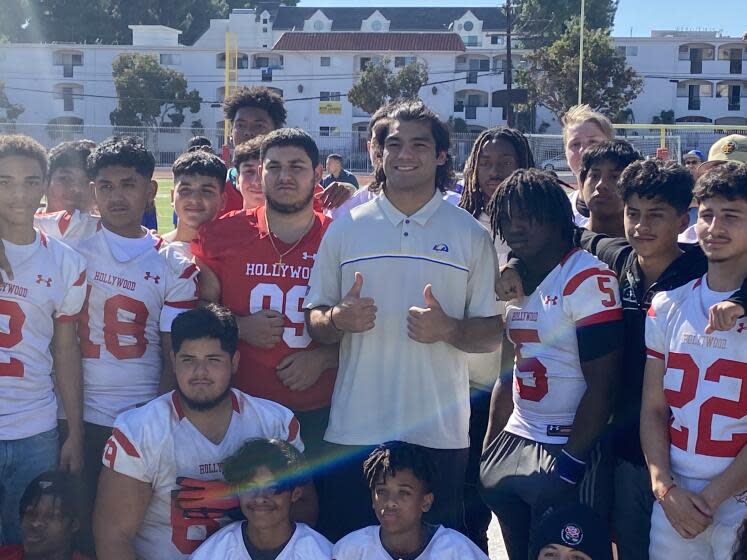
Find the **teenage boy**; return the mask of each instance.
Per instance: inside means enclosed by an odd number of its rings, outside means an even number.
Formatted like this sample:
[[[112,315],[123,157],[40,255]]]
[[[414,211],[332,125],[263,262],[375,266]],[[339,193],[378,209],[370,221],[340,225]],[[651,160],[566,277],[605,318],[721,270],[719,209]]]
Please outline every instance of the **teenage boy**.
[[[305,524],[294,522],[291,517],[291,506],[302,496],[304,480],[304,462],[301,453],[283,440],[258,438],[249,440],[231,456],[223,461],[223,470],[225,481],[238,496],[238,501],[245,520],[226,526],[211,537],[192,555],[191,560],[210,560],[221,558],[236,560],[330,560],[333,545],[328,540]]]
[[[343,534],[370,524],[372,513],[367,504],[369,493],[354,460],[365,457],[377,444],[395,439],[426,446],[443,473],[436,491],[440,500],[430,513],[433,520],[458,529],[463,525],[463,485],[468,454],[469,396],[467,353],[493,352],[500,342],[501,326],[494,290],[496,259],[490,235],[473,217],[443,200],[443,193],[452,174],[448,129],[431,110],[418,101],[408,101],[392,106],[376,132],[376,146],[383,147],[376,171],[376,190],[383,189],[382,195],[352,211],[350,215],[333,222],[323,238],[313,268],[306,304],[308,329],[313,339],[326,344],[340,342],[340,362],[325,440],[348,461],[336,467],[328,511],[334,516],[324,534]]]
[[[162,239],[176,249],[188,259],[192,259],[190,244],[197,237],[199,228],[214,219],[224,204],[225,196],[224,192],[226,167],[220,158],[212,153],[203,149],[183,154],[177,158],[172,167],[174,184],[173,195],[173,203],[178,219],[175,229],[163,235]]]
[[[532,549],[530,553],[530,560],[613,560],[611,539],[607,521],[588,507],[581,504],[572,504],[555,509],[548,513],[541,519],[532,542]],[[641,560],[646,557],[642,555]]]
[[[237,185],[242,196],[243,202],[242,210],[250,210],[256,208],[265,204],[265,196],[262,190],[262,184],[260,170],[260,149],[264,136],[262,135],[247,141],[237,146],[234,152],[233,165],[238,174],[237,181]]]
[[[196,287],[197,267],[175,250],[140,225],[145,206],[154,199],[157,185],[152,179],[155,163],[154,158],[137,138],[121,137],[103,141],[87,159],[96,203],[101,213],[101,226],[94,236],[76,243],[75,247],[88,261],[86,303],[79,318],[78,331],[83,362],[84,384],[85,457],[87,466],[83,477],[93,499],[101,465],[100,457],[117,414],[153,399],[158,394],[159,382],[166,390],[173,385],[169,356],[171,323],[176,315],[197,304]]]
[[[531,533],[547,508],[579,499],[605,513],[610,486],[598,440],[609,420],[619,368],[622,328],[622,314],[617,281],[612,271],[590,254],[574,246],[574,227],[570,201],[554,176],[535,170],[518,170],[504,181],[493,196],[491,226],[526,265],[531,294],[506,303],[506,333],[514,345],[516,358],[512,377],[501,375],[494,389],[481,469],[484,499],[499,519],[510,558],[527,558]]]
[[[461,533],[442,526],[425,523],[422,518],[423,514],[430,510],[436,497],[434,493],[437,467],[429,453],[420,446],[397,441],[380,445],[369,455],[363,464],[363,473],[369,486],[373,508],[380,525],[363,528],[347,535],[336,544],[332,554],[333,560],[376,560],[394,558],[406,558],[414,560],[487,560],[487,556]]]
[[[0,560],[86,560],[86,557],[76,550],[76,540],[84,524],[79,482],[74,475],[63,471],[50,471],[37,476],[25,489],[21,498],[19,508],[23,538],[23,544],[0,547]]]
[[[321,174],[318,149],[311,136],[298,129],[280,129],[264,136],[261,146],[259,172],[267,204],[253,209],[234,212],[204,226],[192,248],[202,271],[199,279],[201,299],[223,304],[237,315],[240,327],[240,362],[234,385],[239,390],[280,403],[294,411],[301,421],[303,438],[312,454],[319,451],[327,424],[337,362],[338,345],[324,345],[313,341],[309,336],[302,311],[310,274],[321,240],[331,221],[313,208],[313,193]],[[238,165],[244,171],[248,162],[242,159]],[[243,159],[241,145],[237,151]]]
[[[44,192],[48,155],[40,144],[27,136],[3,134],[0,138],[0,237],[3,241],[7,258],[15,271],[13,281],[4,276],[0,291],[0,311],[3,327],[0,336],[0,491],[2,543],[7,544],[21,543],[18,502],[28,483],[41,473],[55,468],[59,462],[63,468],[76,473],[82,469],[83,428],[81,420],[81,359],[77,344],[75,321],[85,299],[86,261],[66,245],[48,237],[34,228],[34,215]],[[53,365],[59,398],[70,421],[61,451],[58,444],[57,406],[52,375]]]
[[[177,389],[118,417],[103,455],[103,465],[95,511],[94,530],[97,556],[111,560],[140,558],[184,560],[210,535],[230,521],[227,513],[239,504],[222,480],[223,459],[237,450],[250,436],[284,439],[303,451],[298,421],[288,409],[276,403],[252,397],[231,388],[231,379],[238,366],[238,329],[233,315],[226,309],[211,305],[182,313],[173,320],[173,358]]]
[[[747,274],[747,166],[735,163],[725,163],[701,176],[695,186],[694,195],[699,204],[697,236],[708,261],[707,274],[679,288],[654,296],[646,321],[646,345],[648,358],[645,369],[641,418],[641,442],[648,466],[652,490],[657,500],[652,513],[650,557],[655,560],[666,558],[707,558],[725,560],[730,558],[739,525],[747,514],[745,495],[747,488],[747,418],[745,414],[744,385],[747,381],[747,347],[743,340],[744,320],[730,330],[705,335],[709,307],[725,298],[742,284]]]

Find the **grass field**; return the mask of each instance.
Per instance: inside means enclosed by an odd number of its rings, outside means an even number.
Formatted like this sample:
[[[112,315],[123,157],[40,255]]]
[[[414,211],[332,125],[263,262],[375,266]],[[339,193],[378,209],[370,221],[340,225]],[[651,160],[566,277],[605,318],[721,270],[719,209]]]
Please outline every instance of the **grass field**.
[[[156,197],[156,205],[159,233],[164,233],[173,229],[173,208],[171,204],[170,193],[173,186],[173,180],[170,178],[161,178],[157,178],[158,184],[158,189]]]

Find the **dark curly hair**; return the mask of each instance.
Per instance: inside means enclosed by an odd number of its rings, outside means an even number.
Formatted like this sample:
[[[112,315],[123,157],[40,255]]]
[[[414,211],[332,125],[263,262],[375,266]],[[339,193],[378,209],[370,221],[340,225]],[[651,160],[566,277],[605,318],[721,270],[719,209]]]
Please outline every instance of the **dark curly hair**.
[[[155,159],[140,138],[132,136],[116,136],[105,140],[96,147],[87,158],[87,169],[89,178],[94,179],[103,168],[114,166],[121,166],[134,168],[137,173],[149,180],[152,179],[155,167]]]
[[[259,135],[236,146],[233,157],[232,166],[238,170],[240,167],[241,163],[251,160],[260,160],[261,145],[266,135]]]
[[[225,182],[227,173],[227,169],[221,158],[211,152],[203,150],[196,150],[196,151],[184,153],[178,157],[172,166],[173,181],[177,182],[180,177],[184,175],[201,175],[217,179],[222,192],[225,187]]]
[[[710,169],[699,178],[695,185],[693,194],[696,200],[699,202],[712,197],[721,196],[729,200],[741,199],[747,202],[747,164],[732,161],[718,165]]]
[[[86,171],[87,159],[91,152],[95,149],[96,145],[92,140],[78,140],[74,141],[63,142],[52,148],[49,152],[49,165],[48,176],[51,177],[55,171],[63,167],[76,168]]]
[[[47,152],[41,144],[29,136],[17,134],[11,135],[0,135],[0,159],[5,157],[16,156],[21,156],[28,157],[37,161],[41,168],[42,174],[42,178],[46,178],[48,174],[48,159]]]
[[[301,486],[307,483],[308,477],[304,471],[305,463],[302,453],[289,443],[278,439],[251,438],[229,457],[224,459],[223,466],[223,474],[226,482],[239,489],[253,477],[259,468],[265,467],[275,475],[274,485],[286,490]]]
[[[459,204],[460,207],[466,210],[475,217],[479,217],[489,202],[485,198],[478,181],[477,174],[478,161],[482,150],[485,145],[496,140],[504,140],[512,145],[518,157],[517,165],[519,169],[531,168],[535,166],[533,155],[527,139],[519,130],[509,128],[495,127],[483,131],[477,138],[465,163],[463,172],[464,178],[464,186]]]
[[[569,199],[558,180],[554,175],[547,172],[534,169],[522,169],[516,171],[503,181],[494,194],[487,209],[491,222],[491,229],[504,239],[503,231],[507,224],[502,223],[504,216],[511,216],[511,209],[517,207],[523,210],[539,223],[547,223],[556,224],[560,229],[564,239],[573,240],[575,228]]]
[[[371,452],[363,464],[363,472],[370,490],[374,489],[379,480],[386,480],[386,476],[395,476],[398,471],[409,469],[417,479],[422,482],[427,492],[434,492],[438,476],[437,466],[425,449],[421,446],[400,441],[393,441],[381,444]]]
[[[226,119],[233,122],[239,109],[245,107],[250,107],[264,110],[268,113],[274,124],[275,128],[280,128],[284,126],[287,118],[287,112],[282,97],[276,92],[266,87],[256,86],[249,87],[239,87],[224,100],[224,114]]]
[[[450,144],[449,129],[439,117],[420,100],[405,100],[391,105],[386,115],[373,125],[374,140],[379,151],[383,151],[384,142],[389,132],[390,124],[394,121],[418,121],[430,124],[431,132],[435,142],[435,151],[436,155],[443,152],[447,155],[445,163],[437,167],[435,185],[438,190],[445,192],[454,179],[453,158],[449,152]],[[383,160],[379,158],[374,171],[374,180],[368,187],[372,193],[386,188],[386,177],[383,167]]]
[[[666,162],[659,159],[634,161],[626,167],[618,181],[618,191],[625,204],[634,194],[642,198],[651,199],[657,198],[673,207],[680,214],[686,213],[692,200],[694,180],[692,174],[684,167],[673,162]]]

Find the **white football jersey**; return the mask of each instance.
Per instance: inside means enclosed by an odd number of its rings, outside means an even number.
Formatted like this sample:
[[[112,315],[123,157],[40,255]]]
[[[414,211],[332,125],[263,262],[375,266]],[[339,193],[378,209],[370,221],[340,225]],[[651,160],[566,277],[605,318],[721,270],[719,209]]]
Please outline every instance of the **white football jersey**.
[[[747,320],[741,318],[730,331],[720,331],[705,335],[709,307],[728,298],[732,292],[715,292],[707,287],[707,275],[676,289],[655,294],[646,321],[646,345],[649,359],[663,359],[667,365],[662,385],[673,417],[670,423],[670,459],[673,472],[691,478],[711,480],[726,469],[747,442]]]
[[[183,511],[172,497],[172,492],[178,490],[177,477],[185,477],[209,481],[222,480],[222,461],[235,452],[249,438],[261,437],[286,440],[303,452],[299,422],[290,410],[274,402],[252,397],[236,390],[231,390],[233,413],[228,429],[220,444],[215,444],[203,436],[184,415],[176,392],[170,392],[155,399],[142,407],[127,411],[118,417],[104,451],[102,461],[105,466],[119,473],[150,484],[153,494],[134,542],[137,557],[145,560],[184,559],[194,552],[207,538],[232,520],[227,517],[207,518],[190,516]]]
[[[245,547],[243,533],[245,522],[235,522],[223,528],[208,539],[205,543],[201,545],[191,557],[191,560],[214,560],[218,559],[233,560],[253,560]],[[276,558],[276,560],[330,560],[332,552],[332,544],[326,538],[303,523],[297,523],[296,528],[290,540]]]
[[[158,238],[148,235],[149,242],[141,238],[132,240],[145,248],[142,252],[123,262],[114,257],[103,228],[91,238],[79,242],[74,246],[88,261],[87,277],[88,292],[79,327],[84,376],[84,420],[98,425],[111,426],[118,413],[155,398],[162,369],[160,332],[170,332],[172,319],[185,310],[197,305],[196,280],[198,268]]]
[[[587,388],[580,363],[577,339],[577,328],[622,319],[618,282],[613,271],[591,254],[577,248],[569,252],[543,280],[532,294],[507,303],[507,335],[515,347],[514,383],[513,394],[514,409],[504,430],[540,443],[563,444],[567,441],[579,402]]]
[[[52,378],[53,359],[50,348],[54,332],[54,320],[69,321],[76,319],[85,299],[86,262],[84,258],[64,244],[37,231],[36,240],[30,245],[15,245],[4,240],[5,250],[14,272],[14,280],[0,284],[0,395],[0,440],[14,440],[32,436],[53,429],[57,423],[57,407]]]
[[[454,530],[439,526],[425,550],[418,556],[416,560],[488,560],[487,556],[473,543],[465,536]],[[383,546],[380,537],[380,525],[367,527],[351,533],[344,537],[335,544],[332,553],[333,560],[391,560],[392,558]]]
[[[93,215],[89,213],[83,213],[78,210],[74,210],[73,212],[63,211],[48,213],[37,213],[34,218],[34,225],[48,236],[57,239],[63,239],[67,241],[88,239],[96,233],[101,227],[100,216]]]

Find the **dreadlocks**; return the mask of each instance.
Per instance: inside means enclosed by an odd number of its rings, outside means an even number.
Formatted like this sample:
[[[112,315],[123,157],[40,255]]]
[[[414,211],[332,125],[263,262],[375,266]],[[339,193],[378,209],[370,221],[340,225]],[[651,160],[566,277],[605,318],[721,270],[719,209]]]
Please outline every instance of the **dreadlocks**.
[[[363,464],[363,472],[370,489],[373,490],[379,480],[385,480],[387,476],[395,476],[397,472],[406,469],[411,470],[414,476],[423,483],[426,492],[433,492],[437,478],[437,470],[434,462],[422,447],[417,445],[398,441],[394,441],[381,444],[372,451]]]
[[[476,140],[466,161],[464,168],[464,186],[459,206],[466,210],[476,218],[480,216],[489,201],[485,200],[484,194],[479,185],[477,174],[478,162],[483,148],[491,142],[498,140],[504,140],[512,145],[517,155],[517,165],[519,169],[531,168],[535,166],[533,155],[526,137],[517,129],[495,127],[483,131]]]
[[[559,226],[564,239],[573,239],[575,227],[570,202],[568,197],[558,181],[552,174],[534,169],[519,169],[503,181],[494,194],[487,210],[490,216],[491,229],[496,232],[504,239],[503,230],[507,225],[503,221],[506,216],[510,217],[512,209],[522,209],[538,223],[551,223]]]

